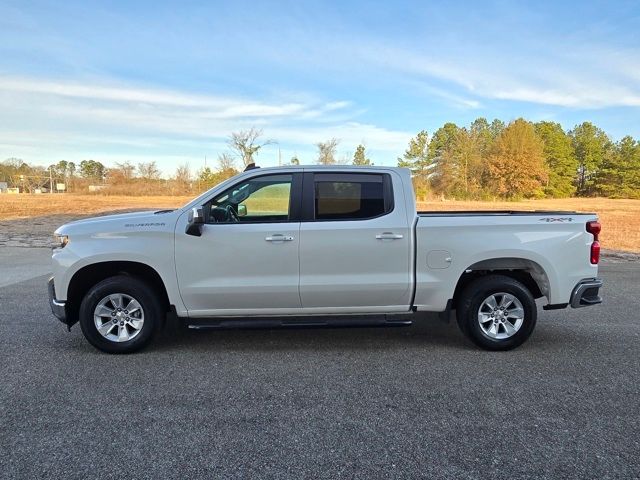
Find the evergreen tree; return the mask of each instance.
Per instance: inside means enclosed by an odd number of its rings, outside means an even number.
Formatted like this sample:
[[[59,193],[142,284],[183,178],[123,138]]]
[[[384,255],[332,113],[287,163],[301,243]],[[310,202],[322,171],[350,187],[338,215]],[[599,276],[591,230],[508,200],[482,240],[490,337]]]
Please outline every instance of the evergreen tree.
[[[482,187],[482,181],[484,169],[483,160],[483,144],[485,140],[480,132],[476,129],[473,129],[473,123],[471,128],[460,128],[457,133],[453,146],[453,153],[456,157],[460,173],[458,181],[455,186],[455,191],[449,193],[461,194],[465,197],[472,197],[477,195],[480,191]]]
[[[429,173],[429,167],[428,150],[429,146],[428,139],[428,135],[426,131],[422,130],[414,138],[410,139],[408,148],[407,149],[402,157],[398,158],[398,166],[400,167],[409,168],[414,176],[426,180]]]
[[[414,138],[410,139],[408,147],[403,156],[398,159],[398,166],[411,169],[414,187],[418,196],[424,196],[428,188],[428,179],[430,172],[429,149],[428,134],[425,130],[421,130]]]
[[[594,182],[596,186],[598,194],[613,198],[640,198],[640,142],[635,141],[631,136],[626,136],[616,144],[614,148],[608,150],[598,172],[595,175]]]
[[[365,146],[361,144],[355,150],[353,161],[353,165],[368,166],[372,165],[371,161],[366,155]]]
[[[100,162],[92,160],[82,160],[79,165],[80,169],[80,173],[83,178],[97,180],[101,182],[104,180],[106,172],[106,167]]]
[[[539,135],[543,142],[545,161],[549,174],[548,181],[544,188],[545,194],[550,197],[568,197],[574,195],[576,191],[575,183],[578,169],[578,162],[575,155],[571,139],[564,131],[559,123],[544,121],[535,124],[536,133]]]
[[[469,131],[476,140],[480,156],[484,159],[486,158],[495,138],[494,132],[487,120],[483,117],[479,117],[471,123]]]
[[[461,174],[459,159],[454,150],[456,140],[458,135],[459,127],[453,123],[448,122],[436,131],[429,143],[428,154],[428,161],[430,165],[430,177],[431,183],[435,191],[442,194],[447,194],[456,190]]]
[[[577,195],[592,195],[596,192],[595,183],[596,173],[602,164],[607,154],[611,153],[612,143],[606,133],[589,122],[584,122],[573,129],[569,134],[572,138],[572,142],[578,163],[578,172],[576,181]]]
[[[501,120],[497,119],[494,119],[490,125],[489,130],[491,134],[493,140],[496,140],[502,133],[505,129],[506,127],[505,123]]]

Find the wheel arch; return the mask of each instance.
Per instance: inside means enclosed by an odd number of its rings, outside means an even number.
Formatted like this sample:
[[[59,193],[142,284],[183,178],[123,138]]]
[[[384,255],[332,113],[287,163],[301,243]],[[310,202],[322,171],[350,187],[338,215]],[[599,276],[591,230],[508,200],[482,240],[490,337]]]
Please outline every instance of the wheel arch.
[[[74,273],[69,283],[67,291],[67,313],[69,321],[69,326],[77,323],[79,314],[80,304],[86,293],[94,286],[101,281],[113,276],[120,275],[129,275],[144,281],[154,288],[159,295],[164,307],[168,310],[170,303],[166,287],[159,273],[152,267],[144,263],[132,261],[104,261],[90,264],[83,267]]]
[[[460,297],[461,292],[473,281],[484,276],[492,274],[500,274],[517,280],[524,284],[534,297],[534,298],[549,297],[550,293],[550,283],[548,275],[542,266],[538,263],[530,259],[515,257],[503,257],[482,260],[475,263],[466,268],[458,280],[454,290],[453,305],[455,306]]]

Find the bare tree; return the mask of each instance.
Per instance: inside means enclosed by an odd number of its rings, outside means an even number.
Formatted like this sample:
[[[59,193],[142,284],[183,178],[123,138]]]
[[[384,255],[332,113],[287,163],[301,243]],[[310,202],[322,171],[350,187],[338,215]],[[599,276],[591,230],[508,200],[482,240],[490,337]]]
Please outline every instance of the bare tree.
[[[116,168],[119,172],[122,178],[126,180],[133,178],[136,167],[128,161],[122,163],[116,162]]]
[[[340,141],[336,138],[332,138],[324,142],[320,142],[316,144],[318,151],[318,164],[328,165],[335,164],[337,163],[336,157],[336,153],[337,147]]]
[[[160,178],[160,172],[155,161],[144,163],[139,163],[138,168],[139,176],[146,180],[156,180]]]
[[[258,155],[260,149],[265,146],[274,143],[273,140],[258,141],[264,132],[260,129],[252,128],[251,129],[232,133],[228,141],[229,148],[241,158],[245,167],[256,161],[254,157]]]
[[[188,184],[191,180],[191,173],[188,162],[177,167],[174,177],[177,182],[184,185]]]
[[[235,160],[231,154],[223,153],[218,156],[217,160],[218,164],[218,169],[221,171],[236,170]]]

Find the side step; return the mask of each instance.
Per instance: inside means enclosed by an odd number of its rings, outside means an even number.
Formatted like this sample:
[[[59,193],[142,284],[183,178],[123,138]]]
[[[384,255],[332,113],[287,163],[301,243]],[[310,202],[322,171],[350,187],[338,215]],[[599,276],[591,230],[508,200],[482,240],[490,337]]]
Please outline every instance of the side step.
[[[199,319],[186,318],[182,319],[190,329],[260,329],[283,328],[317,328],[321,327],[338,328],[369,327],[391,327],[410,326],[412,322],[411,317],[406,315],[379,315],[357,316],[352,315],[348,316],[305,316],[297,317],[255,317],[250,318],[236,317],[227,317]]]

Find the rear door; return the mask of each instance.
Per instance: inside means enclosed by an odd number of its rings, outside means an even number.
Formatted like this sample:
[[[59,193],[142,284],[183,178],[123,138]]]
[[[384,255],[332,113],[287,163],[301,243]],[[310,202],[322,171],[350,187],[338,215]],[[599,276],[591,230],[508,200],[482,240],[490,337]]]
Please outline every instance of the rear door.
[[[303,308],[311,311],[339,313],[382,311],[407,311],[411,299],[411,230],[407,222],[402,191],[394,192],[392,177],[393,173],[340,173],[308,172],[304,174],[302,223],[300,229],[300,292]]]

